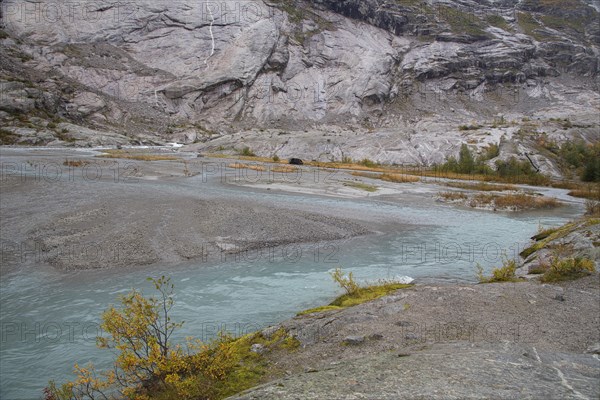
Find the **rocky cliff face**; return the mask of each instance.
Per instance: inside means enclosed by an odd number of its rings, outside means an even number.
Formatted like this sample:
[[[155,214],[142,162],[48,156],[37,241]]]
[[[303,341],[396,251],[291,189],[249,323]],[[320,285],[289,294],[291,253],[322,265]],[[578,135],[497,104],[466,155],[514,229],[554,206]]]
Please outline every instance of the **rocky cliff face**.
[[[398,163],[428,163],[440,161],[457,150],[462,141],[479,148],[500,141],[507,152],[533,151],[547,171],[556,173],[551,160],[534,146],[542,134],[557,142],[575,137],[598,141],[600,97],[598,93],[600,30],[598,23],[599,0],[477,0],[465,1],[297,0],[200,2],[194,1],[144,0],[122,3],[108,1],[70,2],[3,0],[2,5],[0,84],[0,113],[3,143],[92,145],[96,144],[184,142],[206,151],[231,150],[247,145],[260,155],[298,156],[331,160],[346,156]],[[461,124],[477,128],[459,130]]]

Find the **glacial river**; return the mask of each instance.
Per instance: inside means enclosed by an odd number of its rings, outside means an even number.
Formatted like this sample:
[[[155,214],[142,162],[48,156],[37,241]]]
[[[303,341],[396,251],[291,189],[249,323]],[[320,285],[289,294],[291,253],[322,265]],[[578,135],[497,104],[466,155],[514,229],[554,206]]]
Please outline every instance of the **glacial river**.
[[[279,201],[308,202],[320,208],[344,207],[357,213],[366,212],[376,206],[378,213],[391,216],[406,215],[409,223],[404,229],[333,242],[281,247],[246,254],[192,262],[169,269],[167,274],[175,285],[176,303],[173,313],[174,319],[186,321],[175,340],[188,336],[208,339],[221,329],[226,329],[237,335],[247,333],[292,317],[300,310],[328,303],[339,292],[327,273],[337,266],[353,272],[358,280],[411,276],[419,282],[475,282],[475,266],[478,262],[487,270],[501,263],[501,254],[514,255],[537,230],[539,225],[558,226],[581,213],[581,205],[572,204],[557,211],[513,214],[473,211],[427,202],[379,201],[372,199],[339,199],[321,196],[273,193]],[[44,268],[19,272],[3,277],[0,283],[0,318],[2,322],[0,361],[0,399],[38,399],[50,379],[62,382],[71,378],[73,363],[84,364],[91,361],[100,368],[107,367],[113,357],[112,352],[95,348],[95,338],[99,333],[99,318],[102,311],[119,296],[134,287],[153,293],[146,277],[166,274],[164,269],[156,267],[127,271],[89,271],[67,274]],[[215,185],[215,196],[235,191],[238,196],[262,196],[261,191]]]

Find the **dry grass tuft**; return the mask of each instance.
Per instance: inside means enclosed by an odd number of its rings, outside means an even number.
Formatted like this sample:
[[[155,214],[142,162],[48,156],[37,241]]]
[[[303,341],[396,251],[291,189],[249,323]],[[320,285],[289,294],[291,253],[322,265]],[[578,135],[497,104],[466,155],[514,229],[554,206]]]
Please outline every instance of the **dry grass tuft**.
[[[419,178],[418,177],[402,174],[389,173],[385,173],[378,177],[378,178],[382,180],[397,183],[409,183],[418,182]]]
[[[367,163],[367,165],[354,163],[332,162],[327,162],[309,161],[304,163],[306,165],[323,168],[342,169],[352,170],[359,171],[384,172],[392,170],[393,169],[389,167],[379,166],[376,164],[371,164]]]
[[[350,175],[356,176],[369,178],[374,179],[378,179],[380,175],[381,174],[366,172],[355,171],[350,173],[352,174]]]
[[[447,179],[464,180],[474,182],[498,182],[510,184],[525,184],[537,186],[547,186],[551,183],[550,178],[543,175],[530,175],[504,176],[489,174],[479,174],[473,173],[469,174],[459,173],[449,171],[431,170],[422,170],[418,171],[406,171],[407,174],[415,175],[416,174],[426,177],[431,177],[440,179]]]
[[[491,184],[483,182],[468,183],[456,182],[451,182],[446,184],[447,186],[455,188],[459,188],[463,189],[481,191],[516,191],[517,187],[510,185],[505,185]]]
[[[600,201],[600,185],[583,185],[583,184],[578,187],[571,190],[568,195],[575,197],[583,198],[591,200]]]
[[[90,164],[90,162],[89,161],[79,160],[68,160],[68,159],[63,162],[63,165],[71,167],[79,167]]]
[[[534,196],[523,194],[516,194],[512,195],[498,196],[495,200],[496,207],[501,208],[513,208],[518,210],[533,209],[546,209],[559,207],[563,204],[556,199],[548,197],[538,196]]]
[[[499,195],[485,194],[476,194],[471,200],[469,205],[472,207],[485,207],[490,206],[496,209],[504,209],[516,211],[539,209],[546,209],[559,207],[563,203],[554,198],[539,196],[535,196],[524,194]]]
[[[384,173],[380,174],[367,172],[362,172],[356,171],[351,173],[351,175],[356,176],[364,177],[372,179],[379,179],[385,181],[397,183],[410,183],[417,182],[420,180],[418,177],[410,175],[395,173]]]
[[[469,197],[464,193],[460,192],[441,192],[437,195],[447,201],[460,201],[465,200]]]
[[[227,165],[229,168],[240,169],[248,169],[258,171],[264,171],[266,170],[264,166],[256,165],[252,165],[240,163],[232,163]]]
[[[288,165],[284,166],[279,166],[272,168],[272,172],[283,173],[291,173],[296,172],[300,169],[299,168],[291,166],[286,166]]]
[[[345,186],[351,187],[369,192],[376,192],[378,188],[375,186],[360,182],[345,182],[344,185]]]
[[[170,155],[150,154],[132,151],[124,150],[106,150],[103,154],[97,157],[106,158],[118,158],[135,160],[142,161],[163,161],[180,160],[180,158]]]
[[[472,207],[484,207],[494,205],[494,200],[495,200],[497,196],[489,194],[485,194],[481,193],[476,195],[471,198],[469,205]]]

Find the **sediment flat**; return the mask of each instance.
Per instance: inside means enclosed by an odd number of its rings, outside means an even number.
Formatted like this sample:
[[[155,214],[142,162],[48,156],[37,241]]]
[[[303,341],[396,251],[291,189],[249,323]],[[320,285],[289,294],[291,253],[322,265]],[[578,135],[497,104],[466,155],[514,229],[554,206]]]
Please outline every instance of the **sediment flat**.
[[[2,197],[0,212],[4,259],[3,272],[42,262],[63,271],[105,268],[133,268],[148,265],[172,265],[224,252],[231,253],[289,244],[338,240],[371,233],[374,224],[342,210],[319,210],[309,204],[287,204],[262,194],[248,194],[222,180],[220,172],[209,174],[199,171],[189,172],[186,159],[148,162],[97,158],[97,152],[33,150],[29,152],[3,149],[2,158],[4,168],[0,186]],[[221,159],[194,165],[212,171],[223,166]],[[82,165],[72,166],[64,165],[68,160],[83,161]],[[36,257],[22,257],[23,248]]]

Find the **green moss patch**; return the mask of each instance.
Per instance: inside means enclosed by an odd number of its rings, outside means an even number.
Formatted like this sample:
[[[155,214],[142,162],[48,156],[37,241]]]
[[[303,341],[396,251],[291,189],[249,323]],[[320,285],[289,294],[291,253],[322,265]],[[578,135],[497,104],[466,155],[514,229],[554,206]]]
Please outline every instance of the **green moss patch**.
[[[517,15],[517,21],[519,26],[524,33],[530,36],[539,41],[543,41],[547,39],[547,36],[543,34],[542,30],[542,26],[535,18],[532,14],[525,12],[519,12]]]
[[[499,15],[490,15],[486,17],[486,21],[487,21],[489,25],[502,29],[509,32],[512,31],[511,27],[503,17]]]
[[[358,305],[382,297],[400,289],[405,289],[413,286],[412,284],[390,283],[384,283],[386,284],[361,287],[352,293],[348,293],[338,297],[328,305],[314,308],[303,311],[296,315],[303,315],[334,310],[337,310]]]
[[[484,29],[484,25],[480,19],[475,14],[469,13],[447,6],[439,6],[438,9],[440,19],[444,21],[449,25],[452,32],[456,34],[465,34],[477,37],[490,37]]]
[[[533,240],[538,241],[542,240],[548,237],[552,234],[556,232],[557,232],[558,229],[556,228],[549,228],[551,229],[546,229],[540,232],[532,237]]]
[[[546,247],[551,242],[564,237],[578,229],[600,224],[600,219],[596,218],[590,218],[585,220],[569,223],[558,228],[545,230],[532,238],[537,242],[525,249],[519,254],[523,259],[527,259],[533,253]]]

